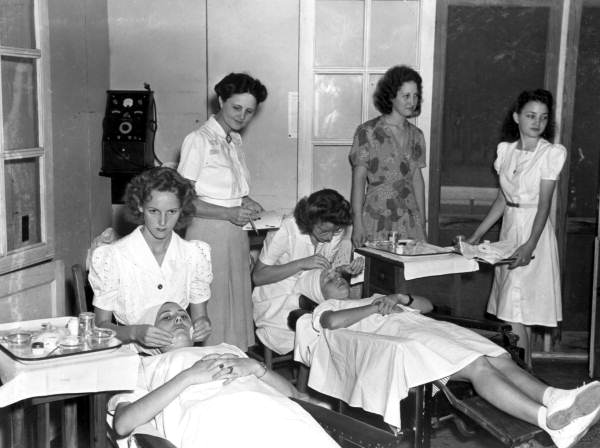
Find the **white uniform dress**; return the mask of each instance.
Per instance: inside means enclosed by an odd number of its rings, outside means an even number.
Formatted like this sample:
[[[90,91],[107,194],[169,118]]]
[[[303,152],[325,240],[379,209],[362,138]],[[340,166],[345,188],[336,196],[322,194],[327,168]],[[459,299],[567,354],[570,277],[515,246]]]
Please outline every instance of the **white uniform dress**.
[[[284,354],[293,350],[295,334],[287,325],[288,314],[299,307],[299,293],[295,292],[294,288],[302,272],[274,283],[255,287],[252,294],[252,299],[254,307],[254,319],[257,330],[256,334],[264,345],[280,354]],[[287,217],[282,222],[278,231],[270,232],[265,240],[259,259],[264,265],[280,265],[317,254],[324,256],[335,266],[348,263],[350,258],[350,246],[342,242],[349,241],[344,233],[334,236],[329,243],[318,243],[316,247],[312,243],[309,235],[301,233],[293,217]]]
[[[208,315],[212,323],[212,333],[205,343],[214,344],[225,342],[237,346],[243,350],[254,344],[254,330],[252,320],[252,309],[248,234],[242,228],[226,220],[208,219],[195,217],[187,228],[186,239],[196,239],[207,242],[211,248],[214,281],[211,285],[212,298],[208,305]],[[249,195],[249,173],[246,166],[240,134],[234,132],[230,132],[230,139],[214,117],[210,117],[208,121],[195,131],[186,136],[182,146],[178,172],[186,178],[194,182],[197,195],[204,202],[225,207],[236,207],[241,205],[243,197]]]
[[[169,301],[174,302],[185,308],[191,303],[201,303],[210,299],[210,283],[212,278],[209,246],[201,241],[186,241],[173,233],[162,263],[160,266],[142,235],[140,226],[125,237],[111,244],[98,247],[93,251],[90,271],[88,277],[94,292],[93,305],[104,310],[112,311],[118,323],[126,325],[138,324],[147,309]]]
[[[528,325],[556,326],[557,322],[562,320],[560,280],[560,271],[556,238],[551,217],[546,223],[533,253],[534,257],[528,265],[509,270],[507,265],[497,266],[487,311],[505,321],[522,323]],[[527,241],[530,235],[538,204],[541,179],[557,180],[566,159],[566,150],[563,146],[540,139],[535,151],[524,151],[516,148],[518,142],[510,143],[503,142],[498,145],[497,156],[494,166],[499,176],[500,185],[507,201],[514,204],[519,204],[519,207],[509,206],[505,207],[499,240],[512,242],[514,247],[518,247]]]

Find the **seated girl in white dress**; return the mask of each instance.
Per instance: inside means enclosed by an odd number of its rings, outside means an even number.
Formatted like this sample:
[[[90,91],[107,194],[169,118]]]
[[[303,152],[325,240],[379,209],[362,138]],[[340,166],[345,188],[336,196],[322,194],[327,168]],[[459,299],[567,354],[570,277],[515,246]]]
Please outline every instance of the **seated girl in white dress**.
[[[210,285],[212,278],[209,245],[200,241],[187,241],[179,237],[173,230],[184,228],[194,212],[193,200],[195,196],[193,185],[172,169],[159,167],[150,169],[135,177],[126,187],[125,201],[132,216],[140,225],[132,233],[113,243],[96,248],[92,255],[89,280],[94,292],[93,302],[96,318],[96,325],[115,329],[120,340],[126,343],[134,342],[145,347],[154,348],[169,345],[172,341],[173,335],[152,325],[140,324],[140,318],[147,309],[167,301],[175,302],[185,308],[190,307],[194,330],[193,339],[198,342],[206,339],[212,330],[206,310],[206,303],[210,297]],[[110,322],[114,316],[117,326]]]
[[[519,367],[502,348],[474,332],[450,323],[428,318],[410,307],[411,298],[403,293],[353,300],[348,298],[349,284],[334,271],[315,271],[305,274],[303,291],[315,291],[314,283],[320,284],[321,297],[310,297],[319,304],[312,313],[311,321],[307,326],[308,314],[297,321],[297,357],[311,365],[310,386],[327,393],[317,384],[347,383],[338,386],[341,394],[349,390],[349,395],[368,395],[372,405],[377,391],[367,391],[371,371],[381,367],[375,374],[379,384],[387,385],[386,395],[436,380],[449,379],[470,382],[478,394],[496,407],[513,416],[538,426],[547,432],[559,448],[572,447],[598,419],[600,412],[600,382],[594,381],[578,389],[566,390],[550,387]],[[344,369],[346,363],[356,361],[356,366]],[[381,359],[391,354],[394,359]],[[338,329],[348,329],[337,335]],[[345,372],[340,380],[338,372]],[[359,372],[352,379],[353,372]],[[374,353],[378,348],[382,353]],[[423,305],[415,300],[414,304]]]
[[[112,427],[123,440],[133,432],[145,432],[165,438],[180,448],[204,446],[209,447],[334,447],[338,446],[311,416],[287,396],[300,397],[299,393],[287,380],[266,368],[264,364],[248,357],[237,347],[226,344],[208,347],[192,347],[190,317],[178,304],[168,302],[146,311],[142,321],[174,335],[171,345],[161,348],[161,354],[141,358],[138,388],[134,392],[116,395],[109,401],[109,413],[114,415]]]

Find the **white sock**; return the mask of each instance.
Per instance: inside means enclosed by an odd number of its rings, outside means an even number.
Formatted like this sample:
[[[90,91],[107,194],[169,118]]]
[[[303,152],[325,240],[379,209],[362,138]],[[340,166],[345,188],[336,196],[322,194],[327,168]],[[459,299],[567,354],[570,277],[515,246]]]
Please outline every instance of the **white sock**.
[[[555,401],[560,398],[571,393],[574,390],[568,389],[561,389],[553,387],[548,387],[544,392],[542,400],[542,404],[547,407]]]
[[[549,431],[549,428],[547,426],[546,420],[547,416],[547,408],[544,406],[540,406],[537,413],[537,423],[539,427],[546,431]]]

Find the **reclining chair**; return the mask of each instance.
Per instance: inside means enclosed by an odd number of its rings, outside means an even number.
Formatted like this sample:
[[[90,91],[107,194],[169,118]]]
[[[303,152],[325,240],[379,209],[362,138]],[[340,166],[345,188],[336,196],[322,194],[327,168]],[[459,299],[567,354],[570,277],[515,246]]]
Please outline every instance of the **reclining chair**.
[[[446,384],[436,380],[433,384],[442,392],[432,397],[432,385],[428,384],[410,389],[408,397],[400,403],[402,427],[394,433],[383,421],[382,417],[347,405],[339,399],[339,413],[348,414],[358,419],[371,422],[373,428],[368,432],[374,439],[370,443],[364,438],[360,447],[378,447],[383,446],[396,447],[408,440],[414,448],[428,447],[432,429],[440,426],[443,421],[452,420],[463,437],[471,437],[477,433],[473,428],[480,427],[487,431],[507,447],[514,447],[533,439],[549,440],[547,435],[538,427],[506,414],[476,395],[471,385],[463,382],[452,381]],[[434,312],[427,315],[433,318],[450,322],[479,332],[507,350],[515,361],[524,369],[523,350],[516,346],[518,337],[512,333],[510,325],[499,321],[470,319]],[[302,309],[291,312],[288,321],[290,328],[295,329],[295,323],[300,315],[311,312],[317,304],[304,296],[300,296],[300,305]]]

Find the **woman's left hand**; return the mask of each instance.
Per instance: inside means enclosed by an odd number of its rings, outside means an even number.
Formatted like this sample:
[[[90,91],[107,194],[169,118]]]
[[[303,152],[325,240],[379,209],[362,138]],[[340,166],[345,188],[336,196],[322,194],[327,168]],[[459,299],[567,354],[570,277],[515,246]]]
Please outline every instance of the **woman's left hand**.
[[[192,340],[195,342],[201,342],[207,339],[210,335],[212,331],[211,320],[206,316],[200,316],[195,320],[193,324],[194,328],[192,336]]]
[[[514,269],[521,266],[525,266],[530,263],[534,247],[532,247],[527,242],[518,248],[517,249],[510,258],[516,259],[508,266],[508,269]]]
[[[358,274],[363,271],[364,267],[364,258],[360,257],[361,258],[356,258],[349,264],[339,266],[338,269],[339,272],[349,274],[353,276]]]
[[[393,312],[396,305],[400,303],[399,297],[395,294],[391,295],[375,298],[372,303],[378,305],[378,313],[384,316]]]
[[[254,374],[259,377],[260,377],[266,373],[262,364],[251,358],[232,358],[228,359],[223,359],[222,363],[219,365],[220,369],[213,377],[213,379],[226,379],[224,385],[238,378]]]
[[[252,199],[248,196],[247,196],[242,199],[242,206],[246,208],[250,209],[254,212],[257,213],[264,211],[263,207],[257,202]]]

